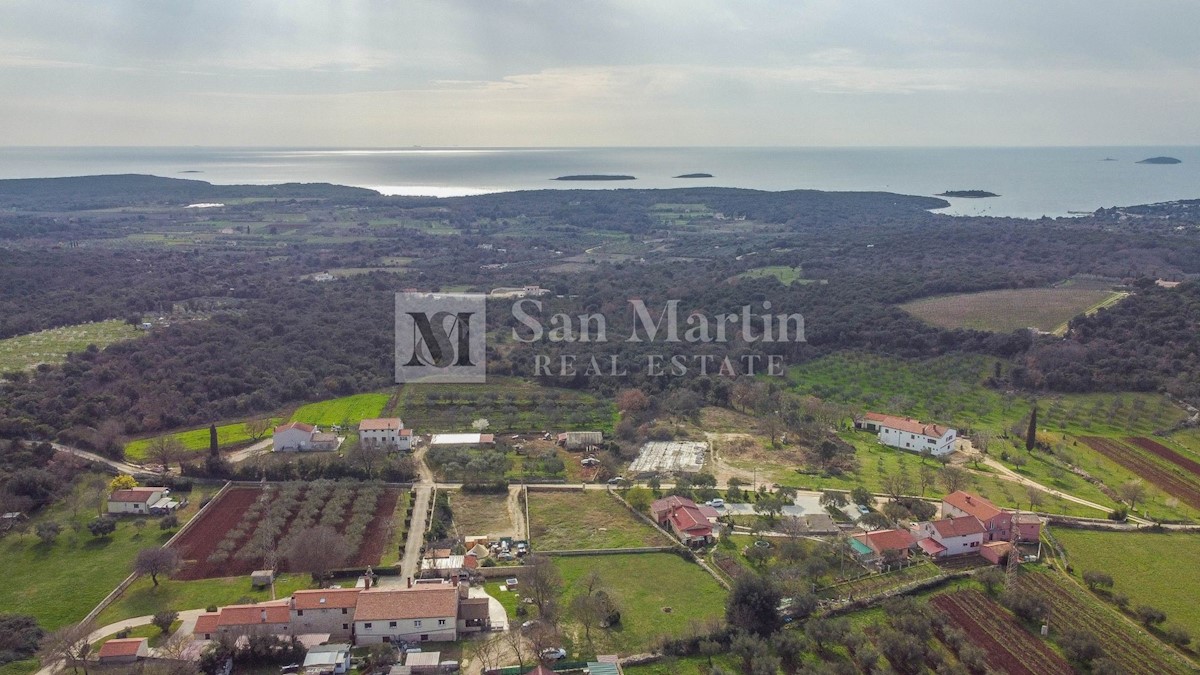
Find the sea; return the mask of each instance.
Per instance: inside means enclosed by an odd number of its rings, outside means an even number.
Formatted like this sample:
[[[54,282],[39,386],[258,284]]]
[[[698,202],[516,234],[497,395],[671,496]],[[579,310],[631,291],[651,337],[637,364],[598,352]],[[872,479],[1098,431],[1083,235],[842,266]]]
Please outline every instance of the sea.
[[[533,189],[593,189],[706,187],[713,186],[773,190],[881,191],[930,196],[949,190],[983,190],[1000,195],[989,199],[947,198],[951,206],[938,212],[959,215],[984,215],[1029,218],[1072,216],[1091,212],[1099,208],[1200,198],[1200,146],[1166,147],[1113,147],[927,148],[713,147],[628,148],[452,148],[416,147],[383,149],[223,147],[0,147],[0,179],[132,173],[202,180],[217,184],[268,184],[290,182],[322,182],[370,188],[386,194],[448,197]],[[559,175],[623,174],[636,177],[625,181],[555,181]],[[1139,160],[1166,155],[1183,161],[1178,164],[1140,164]],[[688,173],[712,173],[712,178],[676,178]]]

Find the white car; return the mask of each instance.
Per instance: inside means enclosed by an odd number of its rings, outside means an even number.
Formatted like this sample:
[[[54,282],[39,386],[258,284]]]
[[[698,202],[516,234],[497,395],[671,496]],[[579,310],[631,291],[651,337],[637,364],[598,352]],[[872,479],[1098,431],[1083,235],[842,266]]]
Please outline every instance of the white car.
[[[725,504],[724,500],[720,498],[709,500],[706,504],[711,507],[716,508],[724,508]]]
[[[543,649],[540,654],[543,660],[559,660],[565,658],[567,654],[564,648],[558,647],[548,647],[550,648]]]

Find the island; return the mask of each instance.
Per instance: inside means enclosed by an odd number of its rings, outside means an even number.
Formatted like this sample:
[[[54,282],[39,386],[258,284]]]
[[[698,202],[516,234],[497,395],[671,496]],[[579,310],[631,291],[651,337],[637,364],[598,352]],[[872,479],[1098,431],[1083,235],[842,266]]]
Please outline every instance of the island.
[[[709,173],[689,173],[676,176],[673,178],[682,179],[705,178],[710,178],[715,177]]]
[[[936,196],[945,197],[970,198],[988,198],[1001,196],[994,193],[982,190],[949,190],[939,194]]]
[[[1145,159],[1138,162],[1140,164],[1160,164],[1164,165],[1169,164],[1177,164],[1181,163],[1181,160],[1173,157],[1163,156],[1158,156]]]
[[[613,181],[636,180],[635,176],[625,175],[591,174],[582,174],[578,175],[569,175],[557,177],[551,180],[566,181]]]

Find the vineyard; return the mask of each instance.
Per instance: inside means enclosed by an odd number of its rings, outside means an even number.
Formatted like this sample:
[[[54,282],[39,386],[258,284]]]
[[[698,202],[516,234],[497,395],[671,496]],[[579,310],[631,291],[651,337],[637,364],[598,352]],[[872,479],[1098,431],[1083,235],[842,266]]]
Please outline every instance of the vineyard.
[[[176,545],[187,565],[175,578],[186,580],[242,575],[265,567],[274,556],[280,571],[291,571],[282,554],[307,532],[317,526],[331,526],[346,539],[347,549],[353,552],[348,564],[352,566],[377,565],[383,555],[399,493],[397,489],[373,483],[344,483],[324,480],[304,483],[292,482],[258,488],[240,487],[229,490],[217,503],[211,505]]]
[[[937,596],[930,602],[966,634],[967,642],[986,650],[989,668],[1013,675],[1072,675],[1073,668],[1040,639],[1033,635],[1018,623],[1009,612],[977,590],[964,590]]]
[[[1160,488],[1165,492],[1194,508],[1200,509],[1200,475],[1184,472],[1178,466],[1171,470],[1146,456],[1143,452],[1111,439],[1101,437],[1087,436],[1080,439],[1089,447]],[[1139,439],[1160,448],[1167,453],[1175,454],[1171,451],[1148,439]],[[1157,455],[1159,453],[1138,442],[1138,447]],[[1187,461],[1182,456],[1178,459]]]
[[[1052,633],[1069,627],[1091,633],[1101,644],[1105,654],[1132,675],[1158,675],[1190,673],[1194,671],[1178,657],[1168,652],[1167,648],[1123,618],[1088,596],[1083,589],[1071,582],[1048,573],[1026,573],[1019,578],[1021,587],[1045,599],[1051,608],[1050,624]]]
[[[1142,437],[1131,437],[1124,440],[1149,452],[1162,459],[1183,469],[1193,475],[1200,477],[1200,463],[1176,452],[1151,439]]]

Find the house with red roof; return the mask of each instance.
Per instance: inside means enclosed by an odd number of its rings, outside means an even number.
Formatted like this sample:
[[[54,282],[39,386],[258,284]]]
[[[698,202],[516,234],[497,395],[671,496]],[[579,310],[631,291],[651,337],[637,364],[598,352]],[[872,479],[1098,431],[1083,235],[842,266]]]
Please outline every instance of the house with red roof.
[[[366,590],[359,594],[354,619],[355,644],[362,645],[399,642],[454,641],[458,639],[459,592],[457,584],[419,584],[406,589],[379,588]]]
[[[407,429],[400,418],[370,418],[359,421],[359,438],[361,442],[404,451],[410,450],[412,442],[412,429]]]
[[[106,665],[117,664],[130,664],[148,656],[148,638],[115,638],[107,641],[101,646],[97,656],[99,662]]]
[[[126,489],[115,490],[109,496],[107,502],[107,512],[111,514],[140,514],[145,515],[151,513],[151,509],[164,500],[166,493],[166,487],[135,487]]]
[[[707,544],[713,540],[713,526],[706,514],[690,499],[677,496],[670,496],[651,503],[651,514],[655,521],[665,528],[670,529],[681,542],[690,546]]]
[[[938,520],[914,523],[911,528],[919,547],[932,557],[938,558],[979,552],[984,540],[985,528],[975,516],[966,515]]]
[[[308,634],[329,634],[331,638],[346,639],[352,635],[354,616],[358,597],[362,590],[358,588],[344,588],[342,589],[326,589],[300,590],[293,592],[289,602],[289,618],[292,633],[297,635]]]
[[[897,556],[902,559],[908,559],[911,550],[917,543],[915,538],[908,530],[894,529],[872,531],[851,535],[852,542],[858,542],[858,546],[853,546],[864,562],[875,562],[883,559],[889,551],[894,551]]]
[[[219,609],[216,627],[219,634],[243,635],[253,633],[276,635],[292,635],[289,600],[283,600],[245,605],[231,605]]]
[[[193,628],[193,635],[195,640],[212,640],[217,639],[219,631],[218,623],[220,618],[220,611],[215,612],[207,612],[198,616]]]
[[[855,421],[855,428],[878,433],[878,440],[888,446],[919,453],[927,450],[934,456],[946,455],[954,451],[957,435],[956,429],[930,423],[924,423],[911,418],[869,412]]]
[[[293,421],[276,427],[273,432],[273,452],[287,452],[308,451],[313,449],[313,437],[318,431],[315,426]]]
[[[943,498],[942,509],[942,517],[951,517],[969,515],[976,517],[982,524],[985,529],[984,541],[1010,541],[1013,523],[1015,513],[1020,541],[1036,541],[1040,538],[1041,518],[1033,513],[1022,513],[1007,509],[1002,509],[983,497],[963,491],[958,491],[947,495]]]

